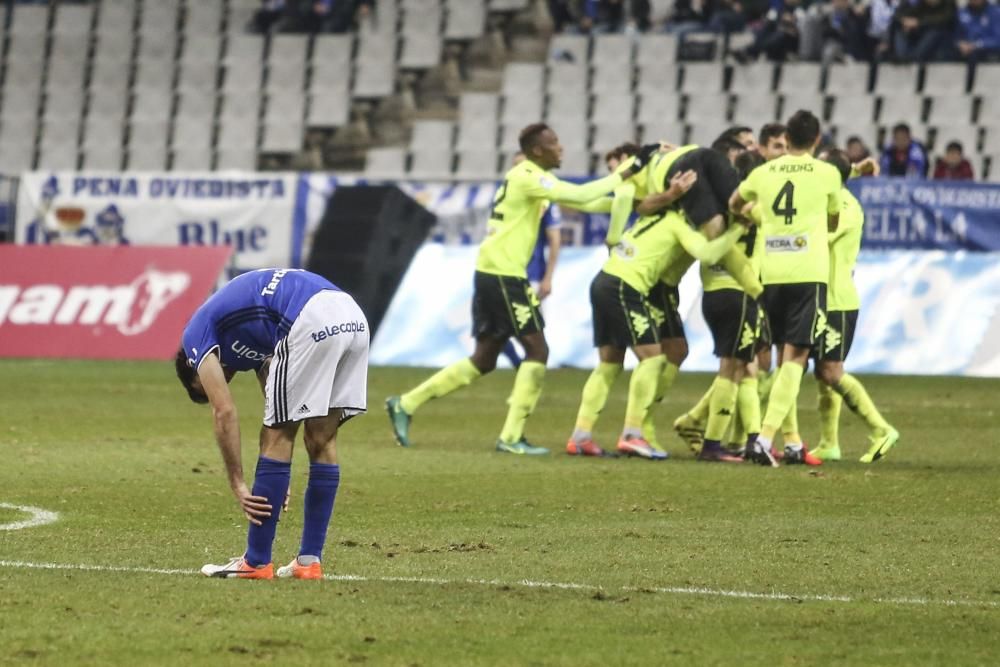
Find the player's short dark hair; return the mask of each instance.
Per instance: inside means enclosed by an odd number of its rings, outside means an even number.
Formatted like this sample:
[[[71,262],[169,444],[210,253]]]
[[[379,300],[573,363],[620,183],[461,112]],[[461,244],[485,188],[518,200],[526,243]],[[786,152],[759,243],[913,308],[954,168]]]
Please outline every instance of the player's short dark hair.
[[[196,403],[203,404],[208,403],[208,398],[204,393],[196,391],[193,386],[193,382],[197,374],[196,369],[188,363],[187,355],[183,347],[178,349],[175,359],[175,368],[177,376],[180,381],[185,388],[191,400]]]
[[[711,145],[711,149],[728,157],[728,153],[733,150],[743,152],[747,150],[745,146],[735,139],[730,137],[720,136]]]
[[[841,177],[842,184],[846,182],[850,175],[852,168],[851,162],[846,152],[840,149],[835,148],[828,150],[825,161],[835,167],[838,171]]]
[[[739,144],[737,137],[741,134],[748,132],[752,134],[752,128],[745,126],[731,126],[721,133],[717,139],[730,139],[738,142]]]
[[[849,145],[853,143],[859,143],[865,146],[863,140],[857,135],[852,135],[848,137],[845,145]]]
[[[909,135],[911,134],[911,130],[910,126],[906,123],[898,123],[892,127],[892,135],[898,132],[905,131]]]
[[[960,153],[964,153],[962,144],[958,141],[950,141],[946,146],[946,152],[955,150]]]
[[[770,139],[780,137],[787,134],[787,127],[781,123],[766,123],[761,129],[759,133],[758,143],[762,146],[766,146]]]
[[[530,154],[530,149],[537,144],[542,133],[551,129],[546,123],[533,123],[523,128],[519,134],[519,146],[522,152],[527,156]]]
[[[639,154],[640,147],[638,144],[631,142],[625,142],[613,148],[606,153],[603,160],[606,162],[611,159],[615,158],[619,160]]]
[[[735,159],[734,166],[739,175],[741,181],[745,179],[755,169],[766,162],[765,158],[759,153],[755,151],[744,151]]]
[[[797,110],[786,123],[790,145],[798,149],[811,149],[813,145],[820,133],[820,124],[818,119],[814,114],[807,110]]]

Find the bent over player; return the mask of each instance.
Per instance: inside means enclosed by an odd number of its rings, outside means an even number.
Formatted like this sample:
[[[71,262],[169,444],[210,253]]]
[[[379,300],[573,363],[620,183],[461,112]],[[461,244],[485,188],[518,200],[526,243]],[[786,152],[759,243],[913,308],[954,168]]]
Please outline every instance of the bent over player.
[[[230,487],[250,523],[245,554],[221,565],[205,565],[201,572],[207,576],[228,578],[273,579],[272,543],[289,486],[293,443],[300,426],[304,423],[304,442],[311,463],[304,503],[304,521],[299,557],[277,571],[279,578],[322,579],[321,558],[340,478],[335,442],[340,424],[366,410],[369,328],[363,312],[351,297],[321,276],[295,269],[262,269],[241,275],[224,286],[197,310],[185,328],[176,360],[176,372],[193,402],[211,404],[216,439],[224,461]],[[260,451],[252,491],[245,485],[241,455],[241,440],[237,410],[228,384],[238,371],[255,371],[264,395],[264,416],[259,438]]]
[[[646,164],[659,145],[644,146],[627,169],[590,183],[577,185],[561,181],[549,171],[560,166],[563,149],[554,131],[544,124],[538,123],[524,127],[518,140],[526,159],[509,170],[495,196],[486,238],[479,249],[474,280],[473,311],[473,334],[476,342],[473,354],[441,370],[410,391],[387,399],[386,405],[395,438],[400,445],[408,447],[411,416],[427,401],[447,395],[495,369],[498,356],[509,337],[516,337],[524,349],[525,356],[516,373],[507,415],[496,445],[497,451],[516,454],[545,455],[549,450],[529,444],[524,435],[524,427],[540,396],[548,354],[538,297],[528,283],[526,269],[537,239],[541,214],[550,203],[564,203],[585,211],[588,204],[602,197],[601,208],[607,210],[607,195]]]

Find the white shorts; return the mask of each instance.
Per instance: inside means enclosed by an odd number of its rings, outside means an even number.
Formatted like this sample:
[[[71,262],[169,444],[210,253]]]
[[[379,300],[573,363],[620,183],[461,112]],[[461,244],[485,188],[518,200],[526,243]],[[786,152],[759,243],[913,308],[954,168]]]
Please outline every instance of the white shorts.
[[[276,345],[269,369],[265,391],[265,411],[263,423],[268,426],[328,415],[331,409],[341,409],[342,421],[365,412],[367,405],[367,370],[370,335],[368,323],[359,306],[347,293],[329,290],[317,293],[306,304],[294,322],[287,336]]]

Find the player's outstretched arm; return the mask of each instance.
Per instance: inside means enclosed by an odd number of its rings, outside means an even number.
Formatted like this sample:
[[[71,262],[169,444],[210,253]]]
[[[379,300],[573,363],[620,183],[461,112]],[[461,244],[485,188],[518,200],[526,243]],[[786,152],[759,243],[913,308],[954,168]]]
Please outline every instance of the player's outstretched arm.
[[[212,408],[214,432],[225,466],[230,486],[248,520],[257,525],[261,524],[260,518],[270,517],[271,508],[265,497],[252,496],[244,480],[241,456],[241,441],[237,409],[231,393],[221,364],[217,356],[209,354],[202,362],[198,369],[199,380]]]
[[[620,241],[633,207],[635,192],[635,186],[630,183],[625,183],[615,189],[611,206],[609,228],[604,242],[609,246],[614,246]]]
[[[548,254],[547,258],[546,269],[542,279],[539,284],[539,288],[538,293],[539,299],[544,299],[551,294],[554,273],[558,260],[561,244],[561,230],[557,227],[550,227],[545,230],[547,241]]]
[[[720,236],[710,241],[700,233],[692,229],[685,223],[679,223],[676,228],[679,241],[686,252],[699,261],[708,264],[717,264],[736,243],[746,230],[744,226],[739,224],[733,224]]]

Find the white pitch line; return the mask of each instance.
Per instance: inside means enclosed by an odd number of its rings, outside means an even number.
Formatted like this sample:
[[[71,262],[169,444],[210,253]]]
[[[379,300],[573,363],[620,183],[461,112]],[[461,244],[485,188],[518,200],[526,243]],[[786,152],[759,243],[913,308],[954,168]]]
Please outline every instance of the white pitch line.
[[[12,531],[49,524],[57,521],[59,517],[58,513],[31,506],[17,505],[6,503],[0,503],[0,508],[24,512],[31,515],[31,518],[24,520],[10,523],[0,524],[0,530]]]
[[[827,594],[800,594],[777,592],[768,593],[695,587],[652,586],[648,587],[625,586],[609,588],[592,584],[568,582],[551,582],[530,580],[466,579],[453,579],[397,576],[372,576],[348,574],[329,574],[324,576],[328,580],[352,582],[403,583],[438,585],[470,585],[496,587],[504,586],[539,589],[577,590],[598,592],[607,590],[632,593],[640,592],[659,594],[731,598],[748,600],[841,603],[871,603],[899,606],[932,606],[930,605],[1000,608],[1000,602],[985,600],[898,597],[866,598]],[[155,574],[166,575],[199,575],[200,571],[189,569],[171,569],[138,567],[35,562],[0,560],[0,567],[49,570]]]

